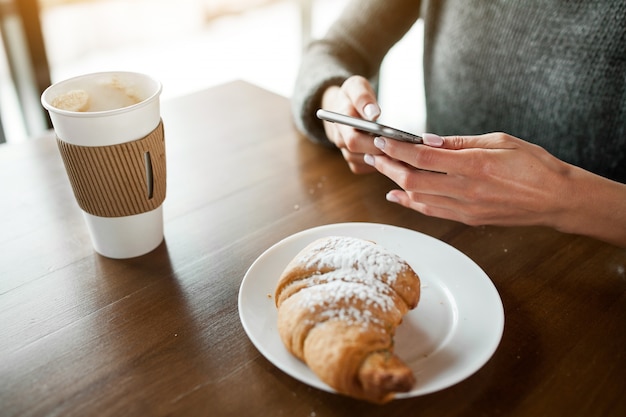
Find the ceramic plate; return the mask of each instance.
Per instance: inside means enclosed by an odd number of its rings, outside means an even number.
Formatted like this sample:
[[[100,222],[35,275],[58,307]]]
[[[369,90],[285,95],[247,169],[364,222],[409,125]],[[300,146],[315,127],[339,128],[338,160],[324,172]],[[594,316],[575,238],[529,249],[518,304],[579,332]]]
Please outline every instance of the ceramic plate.
[[[383,246],[406,260],[421,278],[421,296],[418,306],[406,315],[395,336],[395,352],[413,369],[417,382],[412,391],[396,395],[397,399],[427,394],[446,388],[463,380],[481,368],[494,353],[501,339],[504,326],[504,314],[502,302],[496,288],[484,271],[465,255],[444,242],[415,231],[388,225],[365,223],[343,223],[322,226],[303,231],[286,238],[266,250],[250,267],[241,283],[238,302],[241,322],[252,343],[267,359],[284,372],[306,384],[330,392],[335,391],[323,382],[305,365],[286,350],[277,331],[277,312],[274,302],[275,285],[284,268],[295,255],[313,240],[327,236],[349,236],[371,240]]]

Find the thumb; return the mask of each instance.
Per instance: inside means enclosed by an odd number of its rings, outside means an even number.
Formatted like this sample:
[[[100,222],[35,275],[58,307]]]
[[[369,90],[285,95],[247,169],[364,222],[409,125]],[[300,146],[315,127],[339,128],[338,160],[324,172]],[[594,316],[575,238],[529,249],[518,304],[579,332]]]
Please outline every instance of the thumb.
[[[361,76],[356,75],[349,78],[342,84],[341,89],[353,104],[359,115],[359,116],[368,120],[376,120],[380,114],[381,110],[377,102],[375,91],[369,81],[365,78]]]

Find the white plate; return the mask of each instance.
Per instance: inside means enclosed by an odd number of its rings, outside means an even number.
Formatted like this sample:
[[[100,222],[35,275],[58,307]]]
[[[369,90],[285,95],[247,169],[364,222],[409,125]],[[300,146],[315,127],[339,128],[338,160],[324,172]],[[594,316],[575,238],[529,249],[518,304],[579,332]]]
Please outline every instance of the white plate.
[[[241,322],[251,341],[266,358],[281,370],[300,381],[322,390],[334,392],[332,388],[325,384],[305,365],[286,350],[277,332],[277,310],[274,303],[275,286],[280,275],[288,263],[298,252],[315,239],[326,236],[350,236],[374,241],[405,259],[421,278],[421,297],[417,308],[408,313],[395,333],[395,352],[413,369],[417,382],[412,392],[397,394],[395,398],[407,398],[431,393],[451,386],[470,376],[484,365],[494,353],[501,339],[504,326],[503,306],[497,290],[487,275],[468,257],[456,249],[434,238],[415,231],[388,225],[365,223],[343,223],[322,226],[300,232],[282,240],[267,250],[252,264],[241,283],[238,302]]]

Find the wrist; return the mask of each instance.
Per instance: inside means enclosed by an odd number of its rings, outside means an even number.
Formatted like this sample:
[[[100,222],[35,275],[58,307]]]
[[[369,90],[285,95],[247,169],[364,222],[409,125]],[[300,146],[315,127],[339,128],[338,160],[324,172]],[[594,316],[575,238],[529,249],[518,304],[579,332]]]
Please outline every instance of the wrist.
[[[554,225],[557,230],[567,233],[583,235],[605,241],[619,246],[626,247],[626,184],[619,183],[570,165],[567,173],[562,192],[562,201],[560,213],[556,217]]]

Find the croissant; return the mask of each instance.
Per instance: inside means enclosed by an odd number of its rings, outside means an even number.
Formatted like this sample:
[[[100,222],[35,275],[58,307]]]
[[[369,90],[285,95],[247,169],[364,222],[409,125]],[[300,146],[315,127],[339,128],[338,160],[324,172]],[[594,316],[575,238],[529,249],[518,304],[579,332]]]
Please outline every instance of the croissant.
[[[393,336],[404,315],[417,306],[420,295],[420,281],[418,276],[404,260],[375,243],[357,238],[333,236],[314,241],[293,258],[282,274],[276,287],[275,302],[278,309],[278,329],[281,339],[288,350],[307,365],[320,379],[341,394],[375,403],[384,403],[393,399],[395,393],[410,391],[416,382],[412,370],[393,353]]]

